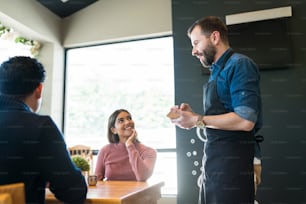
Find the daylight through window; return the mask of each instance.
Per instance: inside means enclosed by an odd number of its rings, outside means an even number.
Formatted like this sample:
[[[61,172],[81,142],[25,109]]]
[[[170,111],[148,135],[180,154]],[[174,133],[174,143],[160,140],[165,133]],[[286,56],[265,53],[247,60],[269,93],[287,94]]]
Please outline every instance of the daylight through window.
[[[151,179],[165,180],[165,187],[161,189],[163,194],[176,194],[176,151],[175,128],[166,116],[169,109],[174,103],[174,78],[173,55],[173,46],[172,37],[163,37],[159,38],[149,39],[79,48],[75,48],[67,50],[66,79],[66,85],[64,131],[66,141],[68,146],[72,146],[78,144],[82,144],[90,146],[97,151],[103,146],[108,143],[106,136],[107,119],[114,110],[122,108],[127,109],[132,115],[138,135],[140,141],[158,150],[158,155],[157,162],[154,174]]]

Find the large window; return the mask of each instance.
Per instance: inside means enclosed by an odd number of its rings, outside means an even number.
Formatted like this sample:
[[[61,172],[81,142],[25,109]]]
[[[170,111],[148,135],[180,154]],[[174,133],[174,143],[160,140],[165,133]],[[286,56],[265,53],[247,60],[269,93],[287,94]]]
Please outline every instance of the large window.
[[[173,56],[173,46],[172,37],[161,37],[158,38],[116,43],[87,47],[69,49],[66,53],[67,59],[66,69],[65,110],[64,130],[66,142],[69,147],[78,144],[84,144],[90,146],[94,149],[98,150],[103,146],[108,143],[106,136],[107,120],[109,116],[114,110],[122,108],[127,109],[132,115],[138,135],[140,141],[145,144],[158,150],[158,156],[154,174],[151,179],[165,180],[165,186],[162,190],[164,194],[176,194],[176,154],[175,127],[170,122],[166,115],[170,108],[174,103],[174,79]]]

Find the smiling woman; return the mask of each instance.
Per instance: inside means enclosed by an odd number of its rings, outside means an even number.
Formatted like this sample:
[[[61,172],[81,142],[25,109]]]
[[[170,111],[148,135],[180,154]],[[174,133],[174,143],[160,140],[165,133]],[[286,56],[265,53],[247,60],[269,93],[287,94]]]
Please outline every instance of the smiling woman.
[[[146,181],[152,175],[156,160],[156,151],[152,148],[145,145],[138,140],[138,136],[135,128],[135,124],[130,113],[124,109],[120,109],[113,112],[108,119],[108,132],[107,137],[109,141],[109,144],[103,146],[99,152],[95,172],[99,180],[129,180]]]

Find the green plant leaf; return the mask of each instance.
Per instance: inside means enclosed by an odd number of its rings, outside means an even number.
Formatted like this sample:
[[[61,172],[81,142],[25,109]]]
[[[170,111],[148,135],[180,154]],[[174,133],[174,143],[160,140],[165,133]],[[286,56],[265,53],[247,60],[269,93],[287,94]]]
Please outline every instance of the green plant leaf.
[[[72,160],[76,167],[77,167],[82,171],[89,171],[90,167],[89,163],[86,159],[79,155],[74,155],[70,158],[72,158]]]

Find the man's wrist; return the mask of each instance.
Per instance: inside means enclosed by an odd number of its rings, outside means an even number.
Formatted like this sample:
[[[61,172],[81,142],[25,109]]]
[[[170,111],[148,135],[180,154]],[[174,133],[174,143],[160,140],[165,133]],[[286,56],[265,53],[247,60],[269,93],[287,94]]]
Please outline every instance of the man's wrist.
[[[194,125],[198,128],[205,129],[206,125],[203,119],[204,117],[205,116],[199,115],[197,121],[196,120],[196,125]]]

